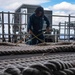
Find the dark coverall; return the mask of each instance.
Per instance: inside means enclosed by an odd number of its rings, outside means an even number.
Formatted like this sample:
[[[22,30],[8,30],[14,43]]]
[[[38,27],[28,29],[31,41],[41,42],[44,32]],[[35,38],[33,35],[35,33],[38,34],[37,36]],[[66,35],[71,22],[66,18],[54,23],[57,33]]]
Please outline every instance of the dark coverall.
[[[49,21],[45,15],[42,17],[35,16],[37,15],[35,13],[31,15],[29,19],[28,26],[28,31],[31,30],[35,35],[36,36],[40,39],[44,40],[43,32],[42,31],[44,20],[46,21],[47,26],[45,27],[49,27],[50,23],[49,25]],[[31,40],[30,45],[34,45],[39,43],[43,43],[41,41],[36,38],[35,39],[34,37],[32,34],[31,37],[32,40]],[[32,38],[34,38],[33,40]],[[42,33],[42,34],[41,35],[41,33]],[[39,36],[38,37],[38,35],[39,35]]]

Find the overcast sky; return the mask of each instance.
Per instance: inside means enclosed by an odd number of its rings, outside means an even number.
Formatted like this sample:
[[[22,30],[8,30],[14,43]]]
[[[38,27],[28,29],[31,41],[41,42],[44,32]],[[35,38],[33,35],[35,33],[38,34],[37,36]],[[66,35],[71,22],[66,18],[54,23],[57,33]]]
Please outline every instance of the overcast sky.
[[[0,11],[15,11],[15,9],[17,9],[20,5],[25,4],[34,4],[43,6],[45,9],[48,9],[53,11],[53,14],[66,14],[64,15],[69,14],[70,14],[74,15],[75,13],[75,0],[0,0]]]
[[[63,14],[61,15],[67,15],[72,14],[70,15],[75,15],[75,0],[0,0],[0,11],[13,11],[14,12],[17,8],[23,4],[29,4],[42,5],[40,6],[44,7],[44,9],[48,10],[52,10],[53,12],[53,14],[59,15]],[[55,23],[58,22],[67,20],[65,18],[59,19],[61,18],[57,18],[56,20],[55,18]],[[74,19],[74,21],[75,21],[75,20]]]

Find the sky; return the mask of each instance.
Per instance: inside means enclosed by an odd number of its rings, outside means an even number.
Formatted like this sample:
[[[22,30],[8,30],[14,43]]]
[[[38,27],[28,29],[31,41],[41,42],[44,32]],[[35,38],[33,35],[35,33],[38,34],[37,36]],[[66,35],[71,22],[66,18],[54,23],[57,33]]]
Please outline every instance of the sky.
[[[0,0],[0,11],[10,11],[14,12],[17,8],[23,4],[29,4],[36,5],[40,5],[46,10],[52,10],[53,14],[56,15],[67,15],[72,14],[70,15],[75,15],[75,0]],[[59,21],[64,21],[67,19],[63,18],[61,19],[59,18],[55,19],[56,22],[55,23]]]
[[[47,10],[52,10],[53,12],[53,14],[66,14],[64,15],[69,14],[70,14],[74,15],[75,13],[75,0],[0,0],[0,11],[15,11],[20,5],[25,4],[31,4],[40,5],[46,9]]]

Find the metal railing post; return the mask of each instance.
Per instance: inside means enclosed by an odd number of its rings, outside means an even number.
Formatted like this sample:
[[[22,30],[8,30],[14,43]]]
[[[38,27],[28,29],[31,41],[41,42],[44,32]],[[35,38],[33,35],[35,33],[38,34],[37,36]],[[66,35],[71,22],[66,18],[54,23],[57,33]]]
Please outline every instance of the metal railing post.
[[[5,42],[4,33],[5,33],[4,30],[4,12],[2,10],[2,42]]]
[[[20,38],[21,41],[22,36],[21,32],[22,33],[21,31],[22,25],[21,26],[22,22],[21,21],[22,17],[21,19],[22,15],[20,12],[19,17],[19,27],[20,25],[19,29],[20,27],[19,31],[20,35],[19,34]]]
[[[65,20],[64,29],[64,42],[66,38],[66,22]]]
[[[10,32],[10,12],[8,12],[8,42],[11,42],[11,38],[10,35],[11,37]]]
[[[68,40],[70,43],[70,15],[69,13],[68,19],[69,23],[68,21]]]
[[[59,41],[60,39],[60,34],[61,26],[61,22],[59,22]]]

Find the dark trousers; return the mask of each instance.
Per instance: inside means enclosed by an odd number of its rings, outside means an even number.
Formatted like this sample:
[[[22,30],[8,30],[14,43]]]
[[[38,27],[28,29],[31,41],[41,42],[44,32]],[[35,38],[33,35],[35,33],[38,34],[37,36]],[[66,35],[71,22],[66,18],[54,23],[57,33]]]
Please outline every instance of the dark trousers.
[[[43,40],[44,41],[44,37],[42,32],[34,32],[34,34],[35,36],[31,35],[31,38],[30,39],[32,40],[30,41],[30,45],[36,45],[36,44],[42,43],[42,41],[41,40]],[[35,36],[37,36],[38,38],[40,38],[38,39]],[[40,41],[39,39],[41,39]]]

